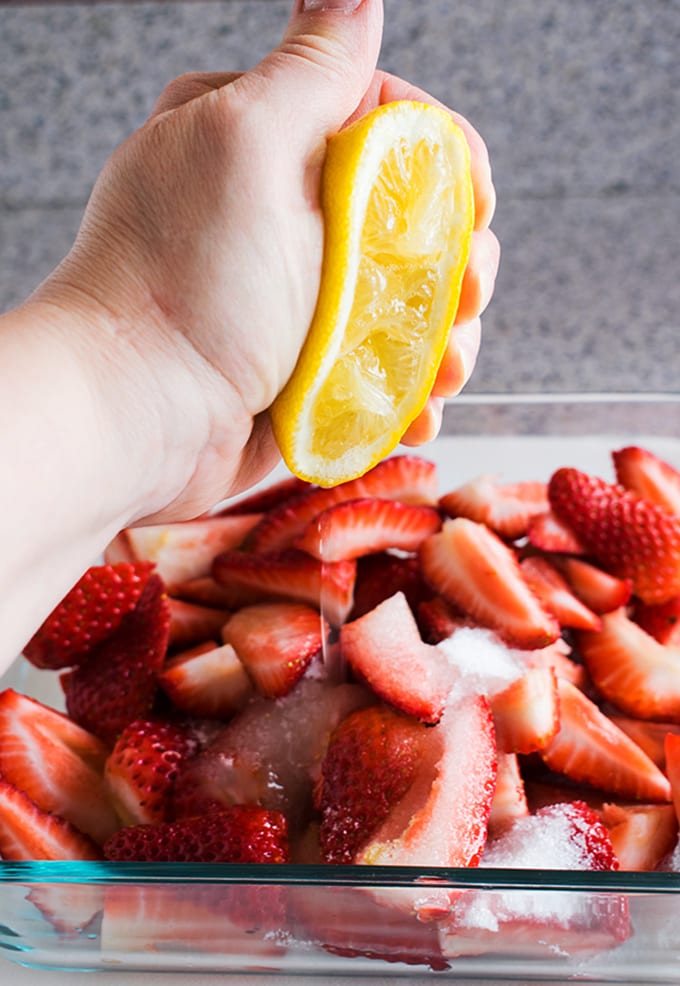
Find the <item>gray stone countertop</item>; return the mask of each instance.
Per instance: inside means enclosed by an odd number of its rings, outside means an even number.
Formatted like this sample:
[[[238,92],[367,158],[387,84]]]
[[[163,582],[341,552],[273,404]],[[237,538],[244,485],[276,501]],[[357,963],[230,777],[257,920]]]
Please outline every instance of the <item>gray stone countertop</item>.
[[[469,391],[678,391],[680,305],[680,0],[572,0],[460,0],[387,0],[381,67],[411,79],[466,115],[482,133],[490,150],[498,196],[494,226],[504,252],[494,299],[484,319],[484,342]],[[226,0],[222,2],[171,3],[35,4],[0,7],[0,309],[19,303],[70,247],[94,178],[111,150],[142,122],[164,85],[178,73],[197,69],[246,69],[278,41],[287,19],[289,0]]]

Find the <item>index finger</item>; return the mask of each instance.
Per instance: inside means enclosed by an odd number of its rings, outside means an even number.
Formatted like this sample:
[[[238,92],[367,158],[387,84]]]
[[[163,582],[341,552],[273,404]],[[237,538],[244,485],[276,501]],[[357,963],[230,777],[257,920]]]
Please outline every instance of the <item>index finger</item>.
[[[423,90],[394,75],[378,70],[374,74],[371,84],[361,101],[347,122],[348,124],[381,104],[399,100],[412,100],[429,103],[447,111],[464,132],[470,149],[472,179],[475,203],[475,230],[482,230],[488,227],[495,211],[496,195],[493,183],[488,151],[481,136],[468,120]]]

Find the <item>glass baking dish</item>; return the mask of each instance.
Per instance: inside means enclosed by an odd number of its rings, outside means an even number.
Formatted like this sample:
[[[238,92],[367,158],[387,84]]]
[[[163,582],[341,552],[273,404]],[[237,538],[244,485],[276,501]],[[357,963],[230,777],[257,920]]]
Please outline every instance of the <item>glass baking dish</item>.
[[[382,975],[411,977],[427,974],[447,980],[560,981],[573,978],[589,982],[678,983],[680,965],[680,874],[668,873],[587,873],[559,871],[374,867],[11,862],[0,862],[0,944],[7,958],[30,967],[81,970],[146,970],[334,976]],[[447,405],[441,436],[420,453],[438,464],[441,491],[485,471],[507,480],[547,478],[556,467],[569,464],[613,479],[610,451],[628,444],[643,445],[680,468],[680,394],[485,395],[468,394]],[[39,671],[20,659],[0,681],[54,705],[61,703],[57,676]],[[415,919],[413,901],[427,901],[432,920]]]

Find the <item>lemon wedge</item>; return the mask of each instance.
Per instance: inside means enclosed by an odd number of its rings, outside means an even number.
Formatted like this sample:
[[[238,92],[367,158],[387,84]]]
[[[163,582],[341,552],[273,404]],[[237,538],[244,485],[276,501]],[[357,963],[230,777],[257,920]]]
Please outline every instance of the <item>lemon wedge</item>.
[[[383,105],[329,139],[322,176],[321,201],[324,220],[324,252],[317,306],[301,353],[291,377],[271,408],[274,433],[286,465],[299,477],[323,486],[332,486],[364,474],[392,450],[424,406],[432,388],[456,312],[472,234],[474,209],[469,150],[464,134],[446,111],[428,104],[404,100]]]

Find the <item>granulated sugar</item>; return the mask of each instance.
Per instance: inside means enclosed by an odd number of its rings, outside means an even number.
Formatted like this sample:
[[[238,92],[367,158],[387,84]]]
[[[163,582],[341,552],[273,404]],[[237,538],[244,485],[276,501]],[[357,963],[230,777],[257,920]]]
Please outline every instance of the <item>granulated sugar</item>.
[[[460,674],[458,689],[467,694],[493,694],[502,689],[526,672],[526,665],[514,651],[506,646],[491,630],[463,627],[456,630],[453,635],[438,644],[438,648],[445,653],[449,662]]]

